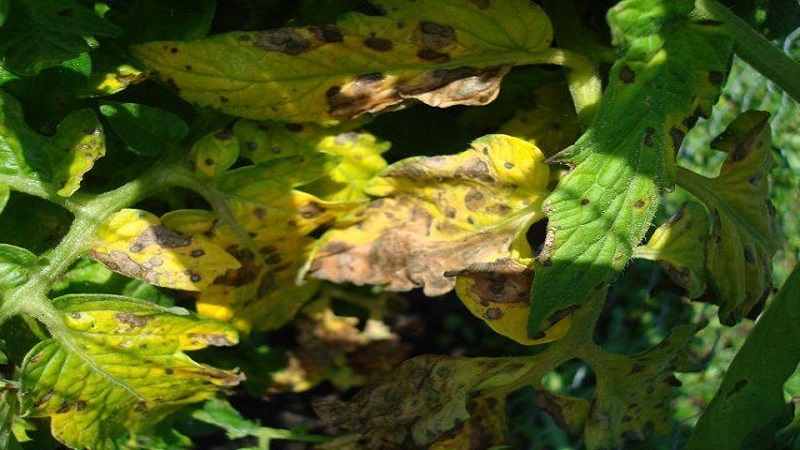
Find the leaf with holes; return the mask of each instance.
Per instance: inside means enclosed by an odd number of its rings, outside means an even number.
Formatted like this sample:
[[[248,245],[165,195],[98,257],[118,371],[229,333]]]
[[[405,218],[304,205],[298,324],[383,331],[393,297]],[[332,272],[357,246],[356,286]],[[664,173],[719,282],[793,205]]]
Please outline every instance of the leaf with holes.
[[[460,448],[474,450],[485,449],[506,443],[504,402],[508,389],[528,373],[531,367],[520,358],[456,358],[441,356],[425,355],[408,360],[393,372],[360,391],[350,401],[328,400],[318,402],[314,408],[325,422],[352,431],[353,435],[335,439],[320,447],[334,449],[435,448]]]
[[[531,250],[524,235],[531,224],[542,218],[540,204],[548,192],[549,170],[540,151],[529,142],[503,135],[487,135],[472,142],[470,150],[451,156],[419,157],[403,160],[389,167],[370,183],[367,192],[379,198],[361,207],[350,216],[351,225],[330,230],[323,235],[307,269],[310,276],[331,281],[381,285],[392,291],[403,291],[422,286],[426,295],[442,295],[453,288],[455,280],[444,276],[444,272],[462,270],[471,264],[511,257],[530,257]]]
[[[183,235],[163,225],[156,216],[142,210],[124,209],[108,217],[98,231],[89,253],[91,257],[117,272],[163,287],[193,291],[199,291],[205,289],[219,276],[230,270],[234,270],[240,267],[239,262],[222,248],[205,237]]]
[[[59,195],[68,197],[78,190],[82,178],[105,153],[104,131],[93,111],[86,109],[77,110],[65,117],[59,125],[56,134],[51,137],[42,136],[29,128],[25,121],[20,106],[15,99],[7,94],[0,92],[0,169],[0,183],[3,175],[31,178],[52,185]]]
[[[228,114],[255,119],[273,118],[297,122],[352,118],[364,113],[399,108],[406,99],[416,99],[431,105],[443,107],[460,104],[477,105],[488,103],[497,95],[500,82],[512,65],[523,63],[563,63],[565,55],[549,49],[553,37],[550,22],[540,8],[525,0],[497,0],[490,3],[455,0],[423,0],[412,3],[395,0],[374,0],[373,4],[387,13],[381,17],[353,13],[343,16],[335,25],[281,28],[267,31],[227,33],[194,41],[156,41],[133,46],[132,53],[184,98],[197,104],[215,107]]]
[[[212,346],[229,346],[237,343],[237,334],[230,326],[214,321],[196,318],[181,308],[165,309],[146,302],[112,295],[70,295],[54,299],[53,304],[61,315],[63,327],[53,338],[40,342],[27,355],[22,367],[22,415],[33,417],[50,416],[53,435],[73,448],[116,449],[112,439],[153,425],[183,406],[211,397],[220,390],[237,385],[242,378],[237,372],[221,370],[194,362],[183,352]]]
[[[686,170],[680,170],[678,181],[692,193],[705,203],[711,212],[712,222],[711,234],[706,247],[706,264],[709,275],[708,280],[714,295],[709,299],[720,305],[719,317],[722,322],[731,325],[747,315],[750,310],[768,296],[771,277],[771,259],[778,247],[778,234],[774,208],[769,199],[769,170],[774,164],[770,148],[770,128],[767,121],[770,114],[757,111],[749,111],[739,116],[712,144],[714,148],[729,153],[718,176],[710,179]]]
[[[706,287],[705,262],[705,248],[709,233],[708,215],[703,207],[695,202],[686,202],[676,214],[656,230],[647,243],[634,249],[633,256],[637,258],[647,259],[659,262],[671,279],[686,290],[690,298],[696,298],[704,292]]]
[[[748,338],[732,362],[715,396],[700,419],[688,443],[688,449],[697,450],[709,448],[792,448],[791,445],[784,447],[774,447],[776,434],[781,427],[790,424],[793,409],[784,399],[784,383],[796,370],[800,357],[800,266],[796,266],[794,270],[758,321]],[[798,431],[796,424],[787,427],[784,439],[795,439]]]
[[[671,185],[675,169],[674,156],[686,132],[697,117],[707,115],[719,91],[730,53],[731,41],[719,24],[695,22],[689,17],[695,2],[687,0],[665,3],[658,0],[626,0],[610,9],[608,17],[616,44],[625,52],[611,69],[609,82],[591,127],[559,158],[574,168],[562,178],[554,192],[546,201],[544,207],[549,219],[545,245],[537,257],[542,267],[538,267],[532,293],[529,333],[533,335],[548,328],[553,321],[570,313],[589,300],[593,291],[612,282],[628,261],[649,227],[659,202],[659,190]]]

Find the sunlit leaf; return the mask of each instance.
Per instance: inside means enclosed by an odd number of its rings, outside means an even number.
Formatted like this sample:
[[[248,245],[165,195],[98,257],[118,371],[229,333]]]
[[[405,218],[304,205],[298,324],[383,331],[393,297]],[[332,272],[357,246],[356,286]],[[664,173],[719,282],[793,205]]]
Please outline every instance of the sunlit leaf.
[[[425,0],[412,3],[393,0],[375,0],[374,4],[387,13],[383,17],[353,13],[345,15],[334,25],[283,28],[258,32],[234,32],[189,42],[169,41],[150,42],[132,47],[132,53],[186,99],[199,104],[217,108],[228,114],[257,119],[271,118],[299,122],[349,118],[363,113],[398,107],[406,99],[416,99],[431,105],[443,107],[458,104],[484,105],[496,97],[501,79],[513,64],[555,61],[548,49],[552,39],[552,27],[540,8],[525,0],[499,0],[484,3],[455,0]]]
[[[237,385],[242,377],[234,371],[225,371],[194,362],[183,351],[200,349],[209,345],[222,346],[234,345],[238,340],[236,332],[225,324],[196,318],[184,310],[163,308],[144,302],[117,296],[99,295],[75,295],[56,298],[52,303],[60,312],[64,328],[54,338],[43,341],[31,350],[23,364],[21,410],[26,417],[50,416],[53,435],[72,448],[115,449],[113,439],[123,434],[152,426],[184,405],[211,397],[221,389]]]
[[[59,194],[66,197],[70,196],[78,189],[84,174],[92,168],[96,160],[105,155],[105,145],[103,129],[94,113],[87,109],[75,111],[63,119],[53,137],[45,137],[31,130],[25,122],[19,104],[7,94],[0,92],[0,143],[0,174],[17,175],[33,178],[39,181],[52,184]]]
[[[108,217],[98,231],[89,253],[92,258],[101,262],[114,271],[157,285],[174,289],[197,291],[205,289],[219,276],[230,270],[234,270],[240,267],[239,262],[222,248],[205,237],[183,235],[163,225],[156,216],[141,210],[124,209]]]
[[[423,286],[426,295],[439,295],[453,289],[454,279],[443,276],[446,271],[461,270],[473,263],[491,261],[507,257],[529,257],[531,250],[524,236],[528,227],[542,217],[540,206],[548,191],[549,170],[540,151],[529,142],[503,135],[489,135],[475,140],[469,150],[452,156],[418,157],[401,161],[389,167],[370,183],[367,192],[380,198],[360,207],[350,218],[354,223],[348,227],[329,230],[321,239],[308,269],[309,275],[331,281],[381,285],[390,290],[401,291]]]
[[[611,69],[609,81],[592,124],[576,143],[560,156],[561,160],[574,167],[560,182],[543,206],[549,219],[547,239],[540,254],[532,294],[529,333],[534,335],[587,301],[594,290],[610,283],[625,266],[648,229],[659,202],[659,190],[671,185],[675,169],[674,155],[690,125],[700,116],[707,116],[719,90],[730,54],[730,40],[719,24],[693,22],[689,15],[694,7],[694,1],[626,0],[613,7],[608,16],[615,42],[624,52]]]
[[[505,387],[516,382],[531,369],[523,360],[512,358],[461,358],[427,355],[408,360],[392,373],[359,392],[348,402],[332,400],[318,402],[314,408],[324,421],[356,433],[332,441],[320,447],[335,449],[429,448],[460,448],[473,450],[486,449],[492,446],[506,443],[504,409]],[[447,443],[453,443],[456,447],[447,447]]]
[[[10,197],[10,188],[6,185],[0,183],[0,213],[1,215]]]
[[[647,243],[634,249],[633,257],[658,261],[673,281],[686,289],[690,298],[696,298],[704,292],[706,287],[705,264],[705,248],[709,234],[708,216],[705,210],[700,204],[693,202],[686,202],[675,215],[657,229]]]
[[[493,330],[522,344],[529,345],[548,342],[562,337],[570,327],[571,319],[567,317],[533,340],[529,337],[527,331],[531,285],[534,277],[534,271],[530,261],[517,261],[506,258],[489,263],[474,263],[459,271],[447,272],[445,276],[457,276],[455,290],[461,300],[474,315],[487,323]]]
[[[692,450],[699,450],[709,448],[793,448],[775,446],[776,432],[791,421],[792,409],[785,401],[783,387],[786,381],[796,370],[800,356],[800,269],[796,267],[761,317],[731,364],[714,398],[700,418],[686,448]],[[782,439],[789,444],[797,438],[797,423],[783,431]]]
[[[738,117],[712,145],[728,154],[717,177],[709,179],[683,169],[678,179],[686,188],[704,202],[711,212],[712,218],[711,236],[706,247],[706,263],[709,274],[708,281],[715,295],[709,299],[720,305],[719,317],[723,323],[732,324],[739,320],[768,295],[771,276],[771,259],[778,247],[778,235],[774,208],[769,199],[769,170],[774,165],[770,148],[769,113],[750,111]]]

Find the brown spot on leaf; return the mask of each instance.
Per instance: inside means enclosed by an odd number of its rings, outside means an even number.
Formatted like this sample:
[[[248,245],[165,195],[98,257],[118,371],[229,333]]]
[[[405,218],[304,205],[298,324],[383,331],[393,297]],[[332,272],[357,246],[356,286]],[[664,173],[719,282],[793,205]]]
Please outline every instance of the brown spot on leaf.
[[[481,208],[485,203],[485,197],[483,193],[475,189],[471,189],[464,197],[464,201],[467,208],[471,211],[475,211]]]
[[[444,63],[449,62],[450,58],[449,54],[445,53],[441,53],[431,49],[422,49],[416,53],[416,56],[423,60],[432,62],[437,63]]]
[[[31,404],[36,408],[38,408],[49,401],[53,396],[55,393],[51,390],[43,396],[37,400],[36,400]]]
[[[145,327],[150,320],[150,316],[142,316],[123,312],[119,312],[114,315],[115,320],[122,324],[127,325],[130,329],[139,328]]]
[[[552,325],[558,322],[566,317],[570,315],[581,307],[578,305],[571,305],[567,307],[556,311],[547,318],[548,322]]]
[[[708,78],[711,83],[717,86],[721,84],[723,80],[723,76],[722,72],[718,71],[710,71],[709,74]]]
[[[628,66],[624,66],[620,69],[619,76],[619,80],[626,84],[634,83],[635,79],[635,72]]]
[[[224,334],[202,333],[188,333],[187,336],[190,340],[201,343],[204,343],[215,346],[232,346],[236,344],[228,338],[229,337]]]
[[[645,206],[646,203],[645,202],[643,199],[639,199],[634,203],[633,207],[637,209],[640,209]]]
[[[499,308],[493,307],[489,307],[491,308],[487,308],[484,312],[484,317],[487,319],[492,320],[496,320],[502,318],[503,314],[502,310]]]
[[[295,30],[290,28],[281,28],[277,29],[258,32],[255,36],[254,46],[264,50],[281,52],[293,56],[303,53],[311,48],[310,42]]]
[[[318,40],[325,43],[330,43],[343,42],[343,35],[338,27],[331,25],[326,25],[319,27],[313,26],[309,28]]]
[[[299,207],[298,211],[303,218],[308,219],[312,219],[318,217],[327,211],[325,207],[318,203],[313,201],[311,201]]]
[[[191,245],[192,241],[191,237],[180,234],[160,224],[150,226],[143,231],[132,245],[132,247],[139,246],[140,250],[150,245],[155,244],[161,247],[171,249],[185,247]]]
[[[373,36],[371,36],[364,40],[364,45],[368,48],[375,51],[380,52],[386,52],[392,50],[393,44],[390,40]]]
[[[589,199],[585,198],[583,198],[580,200],[580,204],[583,206],[588,205],[590,203]]]
[[[672,128],[669,133],[673,143],[673,148],[677,151],[681,146],[685,136],[685,132],[677,128]]]
[[[746,245],[743,250],[744,258],[747,264],[754,264],[755,262],[755,257],[752,250],[751,246],[747,245]]]
[[[643,141],[644,145],[648,147],[652,147],[654,146],[653,137],[655,132],[654,128],[650,127],[647,127],[645,131],[644,139]]]
[[[205,251],[201,249],[195,249],[190,252],[190,256],[196,258],[200,257],[204,255],[205,255]]]
[[[78,400],[80,401],[76,402],[75,407],[77,411],[84,411],[87,406],[87,402],[83,400]]]

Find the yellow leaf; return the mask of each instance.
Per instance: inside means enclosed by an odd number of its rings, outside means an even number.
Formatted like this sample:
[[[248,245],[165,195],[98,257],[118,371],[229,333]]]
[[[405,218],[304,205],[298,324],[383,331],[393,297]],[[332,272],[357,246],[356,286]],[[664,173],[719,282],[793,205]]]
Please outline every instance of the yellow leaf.
[[[508,257],[530,257],[531,250],[524,235],[531,224],[542,218],[541,203],[548,193],[549,170],[540,151],[529,142],[503,135],[490,135],[474,140],[471,149],[456,155],[412,158],[393,164],[368,186],[368,193],[381,197],[361,207],[350,216],[351,225],[330,230],[320,239],[317,250],[309,261],[307,272],[314,277],[337,282],[383,285],[389,290],[400,291],[423,286],[426,295],[440,295],[452,289],[455,281],[444,276],[445,271],[461,270],[473,263],[491,261]]]
[[[232,256],[216,244],[201,236],[189,236],[178,233],[162,224],[157,217],[145,211],[130,209],[124,209],[109,216],[99,229],[89,253],[92,258],[102,263],[116,272],[160,286],[176,289],[195,291],[206,289],[216,277],[231,269],[237,269],[241,265]]]
[[[496,0],[492,2],[471,2],[460,0],[421,0],[413,2],[394,0],[374,0],[374,4],[387,13],[381,17],[354,13],[343,16],[336,25],[283,28],[256,32],[234,32],[188,42],[169,41],[151,42],[132,46],[132,53],[187,100],[219,109],[228,114],[255,119],[275,118],[295,122],[352,118],[363,113],[401,107],[405,99],[416,99],[430,105],[444,107],[458,104],[479,105],[492,101],[497,94],[500,82],[512,65],[523,63],[563,63],[565,55],[549,49],[552,38],[552,26],[540,7],[527,0]]]
[[[570,316],[565,317],[534,339],[528,337],[527,326],[530,304],[530,290],[534,275],[533,269],[530,265],[531,260],[517,261],[506,258],[489,263],[474,263],[462,270],[446,273],[446,276],[456,276],[456,292],[461,300],[474,315],[482,320],[496,332],[525,345],[531,345],[549,342],[563,337],[572,325]]]
[[[237,333],[228,325],[198,318],[179,308],[166,309],[144,301],[109,295],[69,295],[52,300],[64,323],[64,330],[59,336],[40,342],[27,355],[22,367],[22,412],[24,416],[50,417],[53,435],[72,448],[90,448],[94,450],[118,449],[113,440],[156,424],[169,414],[188,404],[210,398],[222,389],[237,385],[243,378],[238,372],[221,370],[193,361],[183,352],[212,346],[229,346],[238,343]]]

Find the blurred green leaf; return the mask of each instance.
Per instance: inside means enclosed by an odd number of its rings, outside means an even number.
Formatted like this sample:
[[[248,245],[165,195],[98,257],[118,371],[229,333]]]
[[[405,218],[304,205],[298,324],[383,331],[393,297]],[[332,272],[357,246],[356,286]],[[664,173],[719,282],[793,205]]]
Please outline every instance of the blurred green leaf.
[[[118,41],[127,45],[142,42],[158,40],[184,40],[197,39],[203,37],[208,33],[214,15],[216,3],[214,0],[139,0],[135,1],[113,0],[108,2],[110,8],[104,18],[124,29],[124,33]],[[230,7],[227,3],[223,8]]]

